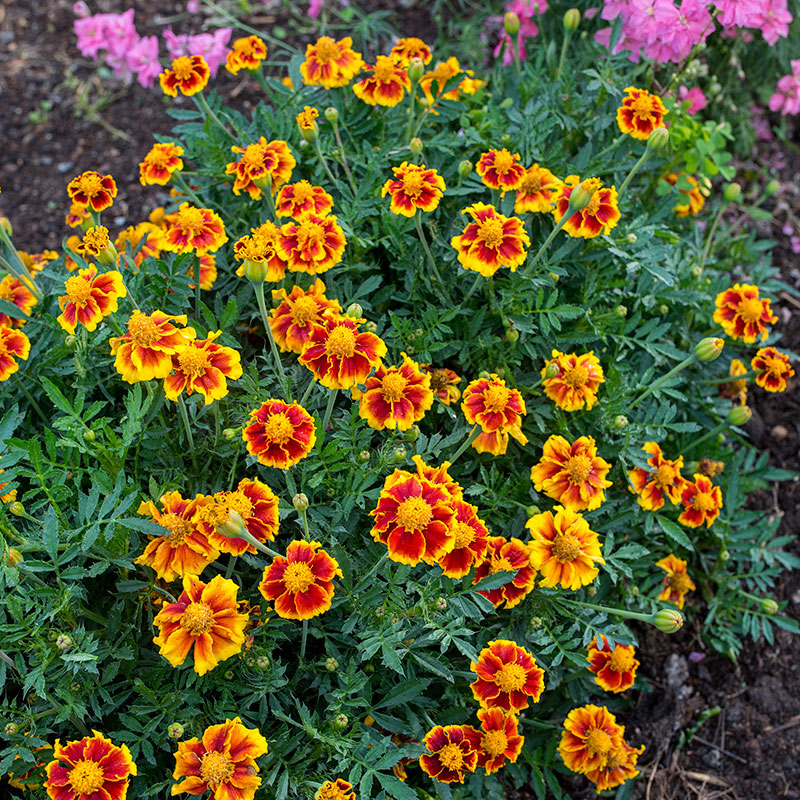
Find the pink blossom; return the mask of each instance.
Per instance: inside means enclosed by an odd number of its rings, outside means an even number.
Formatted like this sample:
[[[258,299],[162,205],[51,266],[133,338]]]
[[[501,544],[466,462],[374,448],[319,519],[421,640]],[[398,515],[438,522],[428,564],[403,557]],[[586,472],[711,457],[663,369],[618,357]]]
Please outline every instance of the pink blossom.
[[[139,37],[134,24],[134,9],[132,8],[121,14],[114,14],[108,15],[105,28],[106,34],[106,48],[115,59],[124,61],[127,50],[136,44]]]
[[[166,27],[162,34],[166,43],[168,55],[171,60],[187,55],[187,44],[190,37],[187,35],[177,35],[172,31],[171,27]]]
[[[690,89],[682,85],[679,88],[679,95],[681,102],[689,101],[689,105],[686,111],[690,114],[694,114],[700,111],[708,105],[707,100],[702,90],[698,87],[694,87]]]
[[[90,16],[90,10],[87,4],[83,0],[79,0],[74,3],[72,9],[74,14],[78,17],[82,18]]]
[[[724,28],[737,27],[755,27],[755,21],[762,15],[765,0],[713,0],[713,4],[720,10],[719,21]]]
[[[753,20],[753,27],[760,28],[764,39],[771,46],[775,44],[779,38],[788,36],[789,26],[794,18],[788,10],[786,0],[766,0],[759,15]]]
[[[320,15],[322,8],[324,4],[324,0],[310,0],[308,12],[308,16],[313,19],[317,19]]]
[[[188,55],[203,55],[211,71],[212,76],[216,75],[219,66],[225,62],[232,32],[232,28],[222,28],[217,30],[212,34],[200,34],[190,37],[187,45]]]
[[[786,222],[782,227],[781,231],[784,236],[792,236],[794,232],[794,228],[790,222]]]
[[[773,111],[780,111],[782,115],[797,114],[800,110],[800,59],[791,61],[792,73],[782,77],[777,81],[776,91],[769,100],[769,108]]]
[[[97,14],[95,15],[76,19],[73,24],[74,31],[77,37],[77,46],[82,55],[87,57],[96,58],[98,53],[102,49],[107,49],[106,30],[106,22],[109,14]]]
[[[159,60],[159,48],[158,37],[154,35],[147,37],[141,37],[137,43],[129,50],[126,56],[129,69],[135,74],[140,85],[146,88],[150,88],[162,70]]]
[[[796,236],[792,236],[790,239],[791,248],[793,253],[796,254],[800,253],[800,237]]]
[[[583,18],[586,20],[590,20],[594,18],[601,10],[597,7],[593,7],[586,10],[583,14]]]
[[[198,13],[200,9],[200,4],[199,0],[188,0],[186,5],[186,9],[188,13],[194,14]]]

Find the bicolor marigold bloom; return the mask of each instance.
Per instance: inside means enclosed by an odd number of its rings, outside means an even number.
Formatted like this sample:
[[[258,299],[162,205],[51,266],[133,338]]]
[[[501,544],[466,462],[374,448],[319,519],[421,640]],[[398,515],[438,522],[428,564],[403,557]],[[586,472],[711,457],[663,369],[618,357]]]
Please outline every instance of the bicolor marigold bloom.
[[[226,70],[236,76],[240,70],[245,69],[253,71],[258,69],[262,61],[266,59],[267,53],[267,45],[261,38],[255,35],[236,39],[226,57]]]
[[[391,57],[378,55],[374,66],[365,65],[364,70],[368,75],[353,85],[353,90],[356,95],[367,104],[393,107],[399,104],[403,99],[405,92],[410,90],[411,85],[405,68],[397,64]]]
[[[528,545],[515,537],[508,540],[501,536],[488,536],[486,540],[487,549],[482,560],[477,562],[473,583],[476,584],[486,577],[501,571],[516,572],[511,580],[502,586],[494,589],[477,589],[476,592],[490,601],[497,609],[505,602],[506,609],[516,607],[535,587],[536,572],[531,563],[531,551]]]
[[[17,330],[9,326],[0,324],[0,383],[6,380],[19,369],[18,359],[27,360],[30,352],[30,342],[28,338],[21,330]]]
[[[696,178],[685,173],[674,173],[663,176],[663,179],[671,185],[676,185],[681,178],[690,185],[689,189],[683,188],[679,188],[679,192],[686,197],[686,201],[678,203],[673,209],[678,217],[684,217],[697,215],[702,209],[705,203],[705,199]]]
[[[117,252],[117,266],[124,267],[132,261],[136,266],[140,266],[145,258],[152,257],[156,258],[161,254],[164,237],[163,229],[149,222],[141,222],[134,226],[130,226],[119,232],[115,240],[114,245]]]
[[[418,476],[444,489],[450,497],[453,504],[463,500],[463,489],[449,474],[450,461],[444,461],[440,466],[429,466],[423,461],[421,456],[417,454],[412,457]],[[410,474],[403,470],[398,470],[387,478],[387,486],[396,479],[401,480]]]
[[[305,133],[311,131],[318,131],[318,125],[316,121],[319,115],[319,112],[317,108],[305,105],[303,110],[296,117],[296,122],[301,133],[305,137]]]
[[[24,283],[8,273],[0,282],[0,299],[17,307],[25,314],[29,316],[37,301],[36,297]],[[27,320],[22,317],[12,317],[0,310],[0,325],[5,325],[11,327],[22,327]]]
[[[687,561],[677,558],[673,553],[658,561],[655,564],[667,573],[663,581],[664,587],[657,599],[677,605],[678,609],[683,609],[686,595],[689,591],[693,591],[697,588],[687,572]]]
[[[93,735],[62,745],[57,738],[53,750],[54,760],[46,766],[47,779],[43,786],[52,800],[93,800],[98,797],[107,800],[126,800],[129,778],[137,775],[137,766],[132,760],[128,747],[124,744],[118,746],[98,732],[93,730]]]
[[[275,201],[276,215],[280,217],[290,217],[298,221],[309,215],[324,217],[333,209],[333,197],[321,187],[313,185],[304,179],[296,183],[284,185],[277,194]]]
[[[380,363],[375,372],[366,379],[360,398],[359,414],[373,428],[377,430],[393,429],[408,430],[416,422],[420,421],[433,404],[433,394],[430,389],[430,375],[421,371],[417,363],[408,357],[405,353],[401,353],[404,362],[397,367]]]
[[[289,180],[297,162],[287,143],[281,139],[268,142],[262,135],[257,143],[252,143],[243,148],[235,145],[230,148],[232,152],[241,154],[239,160],[226,165],[225,175],[235,175],[233,187],[234,194],[238,195],[245,190],[254,201],[262,196],[262,189],[274,193]]]
[[[430,387],[436,397],[448,406],[452,403],[456,402],[461,398],[461,393],[458,387],[462,379],[452,370],[442,367],[434,367],[429,364],[420,364],[420,369],[431,374],[431,383]]]
[[[556,200],[564,184],[549,170],[536,163],[526,170],[521,183],[517,190],[514,212],[519,215],[526,212],[537,213],[552,213]]]
[[[70,204],[70,208],[65,218],[65,224],[70,227],[74,228],[82,225],[83,222],[90,217],[90,213],[87,207],[78,203],[74,202]]]
[[[610,644],[606,637],[602,635],[599,648],[597,639],[593,638],[588,644],[587,653],[588,668],[595,676],[594,682],[604,690],[616,693],[623,692],[632,687],[634,683],[637,669],[640,663],[635,657],[636,653],[633,646],[616,643]]]
[[[606,235],[617,225],[621,215],[618,206],[616,187],[603,187],[600,179],[592,178],[581,181],[578,175],[569,175],[565,180],[553,211],[556,222],[560,222],[569,207],[569,201],[573,190],[579,185],[593,194],[589,203],[583,210],[575,212],[562,227],[571,237],[593,238],[601,234]]]
[[[406,472],[398,470],[386,479],[376,507],[368,514],[375,518],[370,534],[374,540],[387,546],[389,558],[394,561],[415,566],[423,560],[430,564],[452,550],[455,538],[453,523],[455,515],[450,494],[444,487]]]
[[[115,356],[115,368],[127,383],[166,378],[173,369],[172,357],[186,347],[196,336],[193,328],[179,328],[173,322],[184,326],[187,321],[186,315],[166,315],[158,309],[148,316],[137,309],[132,314],[128,322],[128,332],[122,336],[109,339],[111,354]]]
[[[166,215],[168,225],[162,245],[164,250],[179,253],[194,252],[200,255],[217,250],[228,241],[223,222],[217,213],[210,209],[197,208],[184,201],[176,212]]]
[[[258,588],[264,599],[275,602],[275,611],[282,618],[300,620],[310,619],[324,613],[330,609],[334,593],[333,578],[343,576],[338,562],[322,549],[319,542],[295,540],[288,545],[286,558],[278,556],[265,569]]]
[[[435,210],[446,188],[444,180],[435,169],[407,162],[403,162],[400,166],[391,168],[396,178],[387,180],[382,189],[381,196],[385,197],[387,193],[391,195],[390,212],[412,218],[417,211],[428,212]]]
[[[463,783],[465,774],[474,772],[477,765],[479,741],[474,727],[461,725],[449,725],[447,726],[435,726],[425,735],[423,742],[428,751],[419,758],[421,769],[430,777],[440,782],[449,783]]]
[[[7,493],[3,494],[3,490],[8,486],[8,482],[0,482],[0,502],[5,503],[9,503],[15,501],[17,498],[17,491],[18,490],[14,489]],[[0,467],[0,472],[1,474],[4,470]]]
[[[419,83],[425,95],[425,99],[432,114],[438,114],[434,107],[440,99],[459,100],[462,92],[467,95],[475,94],[481,86],[486,85],[484,81],[473,79],[473,70],[463,70],[456,57],[450,57],[445,61],[437,63],[436,67],[423,75]],[[444,89],[450,79],[460,74],[465,76],[457,86],[445,92]]]
[[[768,347],[759,349],[751,362],[752,369],[758,372],[755,378],[757,385],[769,392],[783,392],[786,388],[788,379],[796,374],[790,363],[790,357],[774,348]]]
[[[647,470],[637,467],[627,473],[634,490],[638,496],[637,501],[644,510],[654,511],[658,510],[664,506],[667,497],[674,506],[680,503],[682,494],[687,484],[686,479],[680,474],[683,467],[683,457],[679,456],[676,460],[665,459],[660,447],[656,442],[646,442],[642,448],[648,455],[647,463],[653,470]]]
[[[155,143],[139,165],[140,175],[140,185],[165,185],[169,183],[174,172],[182,170],[184,165],[181,157],[184,153],[183,148],[171,142]]]
[[[733,402],[743,406],[747,401],[747,383],[746,379],[739,377],[746,374],[748,370],[743,362],[737,359],[732,359],[729,369],[729,374],[731,378],[730,382],[719,384],[719,391],[720,395],[729,399]]]
[[[565,508],[576,511],[597,509],[605,499],[604,490],[613,484],[605,478],[611,468],[610,464],[598,456],[595,441],[592,437],[579,437],[572,445],[564,437],[553,435],[544,443],[542,459],[531,470],[531,479],[537,492],[542,491],[549,497],[563,504]]]
[[[211,253],[203,253],[198,256],[199,265],[199,278],[200,288],[205,291],[212,289],[217,278],[216,255]],[[192,266],[185,274],[192,279],[194,278],[194,267]],[[194,282],[189,282],[188,289],[195,289]]]
[[[183,793],[198,795],[210,790],[209,800],[252,800],[262,780],[258,775],[259,768],[255,760],[269,751],[267,742],[258,730],[246,728],[238,716],[231,720],[206,728],[201,739],[194,738],[178,743],[178,750],[174,755],[177,763],[172,778],[181,781],[172,787],[172,795]]]
[[[504,148],[500,150],[492,149],[482,154],[475,167],[476,171],[485,185],[491,189],[500,190],[504,193],[510,190],[519,190],[526,175],[526,171],[520,162],[520,156],[517,152],[513,154]]]
[[[595,769],[588,770],[584,773],[585,777],[595,783],[598,793],[619,786],[638,775],[639,771],[635,768],[640,754],[644,751],[645,745],[635,749],[622,740],[620,747],[613,747],[607,754],[603,765]]]
[[[329,389],[349,389],[358,384],[364,384],[372,369],[377,366],[388,350],[385,344],[376,334],[358,331],[360,320],[344,317],[335,317],[327,314],[313,329],[298,361],[313,373],[317,381]]]
[[[273,300],[281,300],[280,304],[271,310],[269,323],[275,340],[282,352],[292,352],[300,354],[309,340],[311,332],[316,325],[321,323],[325,314],[337,316],[343,311],[337,299],[328,299],[325,295],[326,286],[318,277],[307,291],[298,286],[294,286],[289,294],[283,289],[272,290]]]
[[[478,766],[485,769],[487,775],[495,772],[502,768],[507,761],[515,764],[520,754],[525,739],[518,733],[518,721],[516,715],[512,713],[506,713],[499,708],[480,708],[476,713],[481,723],[480,732],[480,748],[478,752]]]
[[[470,382],[464,392],[461,408],[469,425],[479,424],[483,432],[473,441],[473,448],[478,452],[490,452],[496,455],[506,453],[509,434],[523,445],[527,443],[527,439],[521,431],[522,418],[526,413],[525,403],[519,391],[507,387],[504,380],[499,378],[496,374],[491,374],[489,379],[481,378]]]
[[[239,587],[232,581],[217,574],[207,585],[193,575],[183,577],[183,590],[176,603],[165,603],[153,623],[159,630],[159,635],[152,640],[158,646],[160,654],[175,668],[182,664],[193,649],[193,669],[199,675],[203,675],[242,650],[245,639],[244,629],[248,622],[248,615],[239,613],[237,595]]]
[[[31,254],[18,249],[17,254],[22,262],[34,277],[43,270],[49,262],[57,260],[59,256],[54,250],[46,250],[40,253]]]
[[[545,394],[562,410],[570,412],[583,409],[590,410],[596,402],[599,385],[605,381],[603,370],[593,351],[580,355],[574,353],[566,354],[554,349],[550,360],[546,361],[541,372]],[[547,377],[548,368],[552,363],[559,369],[553,377]]]
[[[96,267],[92,267],[79,270],[78,274],[68,278],[65,283],[65,295],[58,298],[59,306],[62,312],[57,319],[62,328],[70,334],[74,334],[77,324],[83,324],[89,332],[94,331],[101,320],[118,309],[118,299],[128,296],[120,272],[112,271],[98,275]]]
[[[742,339],[746,344],[754,343],[758,338],[765,339],[768,334],[767,325],[777,323],[777,317],[771,312],[770,299],[759,297],[759,288],[755,285],[735,283],[733,287],[718,294],[715,300],[716,309],[713,315],[713,321],[721,325],[727,335],[734,339]]]
[[[564,729],[558,749],[567,768],[574,772],[583,773],[603,767],[610,753],[623,746],[624,727],[617,724],[615,716],[609,712],[607,708],[590,704],[570,711],[564,723]]]
[[[100,263],[107,266],[116,262],[117,258],[117,254],[109,238],[109,232],[107,228],[103,226],[92,226],[86,230],[80,244],[76,248],[76,252],[81,255],[86,259],[90,257],[96,258]]]
[[[542,577],[538,585],[551,588],[559,584],[562,588],[574,591],[592,582],[600,571],[596,565],[605,563],[601,554],[601,545],[597,533],[591,530],[587,521],[578,512],[559,506],[554,507],[555,514],[549,511],[532,516],[525,525],[531,531],[530,558],[531,566],[538,570]]]
[[[110,207],[117,194],[117,187],[113,178],[110,174],[102,176],[97,171],[87,171],[69,181],[67,192],[72,202],[82,207],[98,213]]]
[[[314,796],[314,800],[356,800],[356,796],[352,784],[342,779],[338,778],[333,781],[327,781],[320,786]]]
[[[210,68],[202,55],[193,55],[191,56],[181,56],[173,60],[172,65],[159,74],[159,81],[162,91],[168,96],[177,97],[178,91],[187,96],[192,96],[202,91],[208,83],[210,76]]]
[[[327,89],[345,86],[361,69],[364,63],[361,54],[352,49],[352,37],[346,37],[338,42],[327,36],[322,36],[316,43],[307,45],[305,55],[305,61],[300,64],[300,71],[306,85],[320,85]]]
[[[426,66],[432,59],[432,54],[430,48],[422,39],[415,37],[407,37],[398,39],[388,55],[395,63],[403,67],[408,67],[413,58],[419,58]]]
[[[321,217],[314,214],[309,214],[297,222],[288,222],[281,227],[277,242],[277,254],[286,262],[290,271],[307,273],[313,275],[323,273],[340,262],[346,246],[346,239],[335,215]]]
[[[151,537],[144,551],[134,562],[151,567],[159,578],[169,583],[178,577],[201,574],[205,567],[219,556],[219,550],[211,544],[196,519],[199,509],[210,501],[199,494],[192,500],[182,497],[178,491],[171,491],[163,494],[159,501],[163,510],[159,510],[152,501],[144,501],[139,505],[138,514],[150,516],[155,523],[167,530],[163,536]]]
[[[274,223],[268,221],[257,228],[251,229],[252,235],[245,235],[234,243],[234,258],[242,263],[236,270],[237,276],[269,282],[277,282],[284,279],[286,271],[286,263],[278,254],[276,245],[281,231]]]
[[[515,714],[529,707],[529,700],[538,703],[544,687],[544,671],[537,666],[535,658],[523,647],[510,640],[493,640],[481,651],[477,662],[471,662],[470,669],[477,674],[477,678],[470,686],[475,700],[484,708],[500,708]]]
[[[660,98],[644,90],[633,87],[627,87],[624,91],[626,95],[616,113],[617,122],[621,131],[636,139],[647,140],[655,128],[663,127],[663,118],[668,112]]]
[[[491,277],[501,266],[509,267],[513,272],[526,261],[527,255],[526,247],[530,246],[530,240],[524,229],[523,222],[517,217],[506,217],[498,212],[494,206],[478,202],[462,210],[461,214],[468,213],[474,221],[469,223],[461,234],[451,239],[451,246],[457,250],[458,260],[464,268],[479,272],[486,277]]]
[[[678,516],[678,521],[685,526],[693,528],[700,527],[704,522],[709,528],[719,515],[723,503],[721,490],[720,486],[714,486],[708,477],[699,473],[694,475],[694,484],[687,481],[681,494],[681,501],[686,509]]]
[[[301,406],[295,403],[288,404],[278,399],[270,399],[251,412],[247,425],[243,429],[242,436],[250,455],[255,455],[261,464],[282,469],[288,469],[310,453],[316,441],[315,427],[312,416]]]
[[[450,524],[454,534],[453,549],[438,558],[437,562],[446,576],[455,579],[461,578],[468,574],[473,564],[479,564],[483,561],[487,546],[487,538],[489,534],[485,522],[478,517],[478,507],[461,500],[453,500],[451,494],[451,505],[456,515]]]

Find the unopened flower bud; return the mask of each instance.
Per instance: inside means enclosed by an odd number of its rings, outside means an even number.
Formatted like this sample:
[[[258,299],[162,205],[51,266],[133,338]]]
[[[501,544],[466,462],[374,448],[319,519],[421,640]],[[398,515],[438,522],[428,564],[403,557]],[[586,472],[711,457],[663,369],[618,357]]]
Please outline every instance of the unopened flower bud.
[[[261,670],[265,670],[269,668],[270,664],[269,658],[263,655],[256,658],[256,667]]]
[[[732,182],[725,185],[723,189],[723,196],[726,201],[731,202],[736,202],[741,196],[742,191],[740,183]]]
[[[474,167],[472,162],[468,160],[463,160],[459,163],[458,170],[458,174],[462,177],[466,177],[470,175]]]
[[[337,122],[339,118],[339,112],[335,107],[329,106],[324,110],[324,115],[327,120],[332,123]]]
[[[227,441],[231,441],[237,438],[240,433],[240,429],[229,428],[225,428],[222,432],[223,438]]]
[[[484,370],[480,370],[478,378],[485,380],[491,380],[491,375],[488,371]]]
[[[361,318],[363,314],[363,309],[361,305],[354,302],[349,305],[346,310],[345,315],[352,318],[357,319]]]
[[[308,509],[310,504],[307,496],[303,493],[295,494],[292,500],[292,504],[297,511],[304,511]]]
[[[73,334],[65,336],[64,345],[71,349],[76,346],[77,341],[77,337]]]
[[[501,102],[499,106],[502,109],[508,109],[514,105],[514,100],[510,97],[505,97]],[[505,143],[507,143],[509,139],[507,134],[504,134],[500,139]]]
[[[410,151],[412,155],[417,156],[421,154],[423,149],[423,142],[418,136],[410,140],[409,147]]]
[[[417,441],[419,437],[421,432],[419,427],[417,424],[413,424],[409,429],[403,432],[403,440],[410,443],[413,443]]]
[[[597,595],[597,590],[595,586],[591,585],[586,590],[588,595],[592,597]]]
[[[86,429],[83,434],[83,439],[87,442],[93,442],[96,437],[95,432],[91,429]]]
[[[542,627],[543,623],[542,617],[535,616],[530,619],[530,626],[534,629],[538,629]]]
[[[25,509],[22,503],[17,501],[11,503],[8,507],[10,513],[16,516],[23,516],[25,513]]]
[[[243,276],[248,280],[254,283],[261,283],[266,280],[268,273],[269,266],[267,261],[256,261],[249,258],[245,258],[241,267]],[[269,187],[265,187],[265,191],[270,191]]]
[[[376,617],[381,618],[385,615],[385,609],[383,606],[380,606],[376,607],[374,612]]]
[[[66,634],[59,634],[55,641],[56,647],[60,650],[65,651],[71,648],[73,644],[71,637]]]
[[[370,452],[366,450],[361,450],[358,455],[357,458],[360,463],[365,463],[369,462],[370,458]]]
[[[168,737],[174,740],[177,740],[182,738],[185,732],[184,726],[181,723],[175,722],[170,724],[167,731]]]
[[[556,377],[559,373],[560,369],[559,365],[555,362],[551,362],[547,364],[545,371],[545,378],[547,379]]]
[[[569,198],[569,206],[573,211],[577,210],[579,211],[587,207],[592,199],[596,190],[595,188],[595,182],[590,182],[590,180],[584,180],[573,189]]]
[[[407,455],[405,447],[400,446],[395,449],[393,455],[393,459],[397,464],[405,460]]]
[[[331,672],[335,672],[338,668],[339,665],[337,660],[333,657],[329,657],[325,662],[325,667],[327,671]]]
[[[630,244],[635,244],[638,240],[638,236],[634,233],[630,233],[626,235],[626,241]]]
[[[13,236],[13,227],[9,219],[5,217],[0,217],[0,226],[9,236]]]
[[[223,677],[227,680],[232,680],[234,677],[234,672],[231,670],[227,670],[227,671],[223,673]]]
[[[711,362],[717,359],[723,350],[724,344],[724,340],[717,337],[706,337],[698,342],[694,349],[694,355],[699,361],[706,362]]]
[[[574,32],[579,26],[581,19],[580,11],[576,8],[571,8],[565,12],[563,19],[564,29],[570,32]]]
[[[634,585],[630,587],[630,594],[635,597],[639,596],[640,591],[638,585]]]
[[[752,410],[747,405],[740,405],[732,408],[727,415],[727,419],[730,424],[734,426],[740,426],[746,424],[750,419],[752,415]]]
[[[504,26],[506,33],[510,36],[514,36],[519,32],[521,23],[518,14],[513,12],[507,12],[504,16]]]
[[[628,426],[629,422],[626,416],[622,415],[617,415],[614,419],[614,427],[619,430],[622,430]]]
[[[344,714],[339,714],[334,718],[333,723],[334,727],[340,730],[346,728],[349,722],[348,717]]]
[[[647,140],[647,147],[655,151],[660,151],[666,146],[669,140],[669,134],[668,129],[662,126],[655,129],[651,132]]]
[[[765,193],[770,197],[776,194],[781,188],[781,183],[777,180],[773,179],[766,185],[765,189]]]
[[[418,57],[415,57],[411,59],[407,68],[407,74],[410,80],[415,83],[418,82],[424,73],[425,67],[422,59]]]
[[[651,619],[651,623],[659,630],[665,633],[671,634],[677,632],[683,626],[684,622],[683,616],[676,609],[667,609],[665,608],[655,613]]]
[[[530,505],[525,508],[526,514],[529,518],[541,513],[541,509],[536,505]]]
[[[628,310],[626,306],[622,304],[619,305],[614,308],[614,314],[619,317],[627,317]]]
[[[444,612],[447,609],[448,605],[447,599],[443,597],[439,597],[436,601],[436,607],[440,612]]]
[[[374,321],[369,321],[364,324],[364,330],[371,333],[377,333],[377,325]]]
[[[240,538],[245,531],[245,527],[244,522],[240,514],[234,510],[229,510],[228,517],[225,521],[215,526],[216,531],[221,535],[230,538]]]
[[[730,560],[731,555],[729,551],[725,549],[724,549],[719,552],[719,557],[721,561],[726,562]]]
[[[774,599],[770,598],[766,598],[762,600],[761,605],[763,611],[768,614],[776,614],[779,609],[778,603]]]
[[[662,315],[666,315],[669,311],[669,306],[666,304],[661,304],[658,309],[659,313]]]
[[[5,725],[4,729],[4,733],[8,736],[14,735],[19,731],[19,727],[16,723],[10,722]]]
[[[511,327],[506,330],[505,335],[505,339],[510,343],[514,343],[518,341],[520,337],[519,331],[515,327]]]

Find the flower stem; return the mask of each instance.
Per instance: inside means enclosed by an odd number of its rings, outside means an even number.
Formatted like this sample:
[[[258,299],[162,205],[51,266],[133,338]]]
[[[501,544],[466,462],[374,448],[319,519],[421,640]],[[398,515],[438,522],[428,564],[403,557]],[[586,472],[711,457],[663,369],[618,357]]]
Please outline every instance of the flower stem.
[[[433,256],[428,244],[422,226],[421,217],[421,213],[418,209],[414,216],[414,221],[418,236],[425,252],[431,269],[442,288],[445,299],[450,303],[450,298],[445,284],[436,264]]]
[[[701,384],[706,385],[717,385],[736,382],[734,381],[745,380],[760,374],[758,370],[751,370],[739,375],[730,375],[725,377],[713,379],[709,379],[701,381]]]
[[[42,420],[46,426],[50,426],[50,421],[27,388],[24,385],[20,377],[17,373],[13,373],[11,377],[16,385],[25,396],[27,400]]]
[[[200,256],[196,253],[193,267],[194,279],[195,307],[195,318],[199,320],[200,313],[199,309],[201,300],[200,275]]]
[[[710,228],[702,254],[699,266],[702,271],[704,267],[708,256],[710,252],[711,246],[717,229],[722,217],[722,215],[728,204],[723,200],[713,221],[711,228]]]
[[[262,190],[266,198],[268,212],[271,220],[279,225],[280,225],[277,215],[272,187],[271,184]]]
[[[558,79],[562,72],[568,47],[571,39],[571,31],[566,31],[562,45],[559,62],[553,79]]]
[[[349,166],[344,148],[342,139],[340,134],[338,122],[334,121],[332,124],[334,133],[342,160],[342,165],[351,188],[354,194],[357,194],[356,186],[351,172]]]
[[[471,287],[467,293],[462,300],[462,305],[467,302],[477,289],[481,283],[484,276],[479,273],[476,277]]]
[[[653,615],[639,612],[634,612],[621,609],[569,599],[564,599],[563,602],[580,607],[598,611],[614,616],[648,622],[652,620]]]
[[[646,147],[644,152],[628,174],[618,192],[617,198],[620,202],[627,187],[632,179],[650,155],[651,151],[651,147]]]
[[[481,427],[478,424],[474,425],[467,438],[449,460],[451,465],[459,458],[468,447],[470,447],[475,440],[482,431]]]
[[[518,30],[514,35],[512,44],[513,50],[513,57],[518,76],[522,77],[522,72],[520,60],[520,31]]]
[[[310,541],[310,537],[308,521],[307,509],[302,509],[300,513],[301,515],[304,531],[306,541]]]
[[[234,568],[237,558],[237,556],[231,554],[229,560],[224,577],[226,579],[230,579],[233,572]]]
[[[323,155],[320,147],[318,138],[313,139],[313,148],[329,179],[335,185],[337,181],[333,175]]]
[[[183,394],[178,395],[178,405],[180,414],[184,427],[186,433],[188,446],[190,451],[193,467],[196,473],[198,471],[197,458],[194,446],[193,436],[184,399]]]
[[[329,394],[326,408],[323,420],[322,427],[323,432],[327,430],[331,417],[336,398],[338,393],[338,389],[332,389]]]
[[[565,213],[543,243],[527,268],[526,274],[530,274],[538,261],[543,255],[554,238],[567,222],[580,209],[572,209],[568,207]]]
[[[194,97],[203,112],[228,136],[232,136],[228,129],[221,121],[209,105],[202,92],[198,92]]]
[[[709,439],[716,436],[729,428],[731,424],[726,420],[715,426],[697,439],[691,441],[688,446],[687,450],[692,450]]]
[[[631,410],[638,406],[644,399],[675,375],[693,363],[695,358],[693,353],[664,375],[649,386],[629,407]]]
[[[0,242],[6,245],[11,255],[17,266],[13,265],[4,259],[2,259],[3,263],[15,277],[19,280],[40,299],[42,296],[42,292],[35,284],[33,275],[21,259],[7,231],[0,224]]]
[[[312,373],[310,378],[309,383],[301,399],[299,404],[304,408],[309,398],[316,381]]]
[[[308,620],[304,619],[302,624],[301,643],[300,656],[300,660],[304,659],[306,651],[308,631]]]
[[[288,402],[291,402],[291,398],[286,377],[280,355],[272,333],[267,312],[264,294],[264,285],[263,280],[253,283],[260,311],[272,353],[281,388]]]

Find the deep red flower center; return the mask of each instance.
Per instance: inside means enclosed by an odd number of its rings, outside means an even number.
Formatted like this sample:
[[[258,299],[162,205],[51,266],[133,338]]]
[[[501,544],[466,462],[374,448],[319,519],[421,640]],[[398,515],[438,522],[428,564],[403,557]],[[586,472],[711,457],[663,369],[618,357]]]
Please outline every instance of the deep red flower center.
[[[515,691],[519,691],[524,685],[526,681],[526,671],[522,665],[515,663],[509,663],[503,665],[501,669],[495,674],[495,681],[502,691],[508,693]]]
[[[77,762],[75,766],[69,773],[69,784],[73,791],[78,795],[83,794],[89,795],[98,791],[104,785],[104,773],[102,768],[98,763],[88,760],[82,760]]]
[[[302,593],[307,591],[314,582],[315,578],[309,565],[304,562],[292,562],[287,567],[284,573],[283,580],[286,586],[287,590],[293,593]]]
[[[195,636],[199,636],[210,630],[214,623],[214,613],[210,606],[204,603],[192,602],[187,607],[181,618],[180,625]]]
[[[200,777],[207,784],[212,787],[216,787],[230,779],[235,770],[235,766],[228,754],[215,751],[211,751],[203,755],[201,759],[200,770]]]

